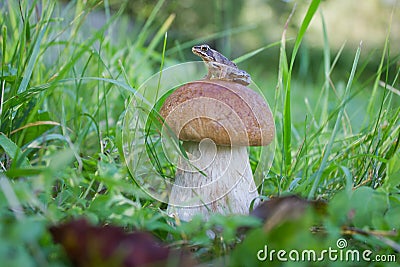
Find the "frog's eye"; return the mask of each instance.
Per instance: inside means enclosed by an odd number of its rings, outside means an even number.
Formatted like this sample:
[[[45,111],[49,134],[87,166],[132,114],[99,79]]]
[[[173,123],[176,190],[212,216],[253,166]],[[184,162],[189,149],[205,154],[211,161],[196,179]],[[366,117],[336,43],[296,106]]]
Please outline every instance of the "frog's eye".
[[[204,52],[208,51],[208,46],[203,46],[202,45],[201,50]]]

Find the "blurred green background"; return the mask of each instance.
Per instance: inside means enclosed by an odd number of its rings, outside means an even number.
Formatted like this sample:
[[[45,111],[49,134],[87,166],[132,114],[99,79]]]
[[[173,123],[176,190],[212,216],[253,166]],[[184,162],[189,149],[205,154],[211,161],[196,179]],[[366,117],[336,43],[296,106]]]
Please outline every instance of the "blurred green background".
[[[119,17],[120,23],[112,29],[112,40],[118,45],[125,42],[128,46],[136,42],[148,20],[154,19],[154,23],[149,26],[147,38],[144,42],[144,47],[148,46],[157,34],[164,34],[162,26],[168,33],[166,48],[165,67],[180,63],[200,59],[191,53],[191,45],[206,43],[219,51],[232,60],[255,50],[267,48],[238,64],[240,68],[250,73],[254,82],[259,85],[270,103],[274,98],[279,66],[279,45],[286,22],[293,11],[286,33],[288,58],[293,47],[295,38],[309,4],[309,1],[225,0],[184,1],[172,0],[163,1],[159,11],[154,18],[149,18],[160,1],[136,0],[130,1],[106,0],[103,5],[110,7],[111,12],[115,12],[125,5],[124,16]],[[358,46],[362,42],[359,81],[371,82],[379,66],[387,37],[389,62],[399,62],[400,40],[400,13],[397,0],[371,0],[365,1],[327,0],[322,2],[307,31],[296,59],[292,77],[294,80],[292,93],[294,101],[293,111],[294,123],[303,123],[307,112],[307,105],[313,107],[325,82],[324,65],[325,48],[329,49],[331,63],[336,62],[330,76],[331,80],[340,85],[336,94],[340,95],[349,76],[354,56]],[[129,76],[141,76],[134,85],[138,85],[158,70],[160,66],[160,55],[163,49],[162,40],[154,48],[154,55],[148,63],[139,70],[132,66],[126,66]],[[349,105],[351,120],[355,129],[359,129],[372,88],[367,85]],[[84,28],[90,33],[90,29],[95,30],[105,24],[112,14],[108,14],[101,8],[95,8],[89,15]],[[388,66],[388,80],[395,80],[397,88],[400,80],[395,78],[399,63]],[[324,45],[324,26],[326,30],[328,45]],[[85,4],[94,6],[99,1],[93,0]],[[136,47],[132,47],[132,51],[141,52]],[[73,1],[64,3],[73,5]],[[146,69],[151,64],[151,69]]]
[[[175,17],[168,32],[168,38],[167,49],[176,48],[169,52],[169,56],[175,56],[179,61],[198,60],[195,56],[190,54],[190,49],[185,49],[186,53],[178,53],[177,47],[187,48],[187,42],[191,45],[195,43],[207,43],[230,58],[235,58],[245,53],[262,47],[280,40],[287,19],[296,4],[295,12],[288,26],[287,39],[294,38],[308,5],[308,1],[258,0],[187,0],[183,1],[173,0],[166,0],[154,21],[154,25],[162,25],[172,13]],[[344,50],[336,68],[338,75],[348,72],[348,68],[351,64],[356,47],[362,40],[363,44],[362,58],[369,58],[365,74],[369,76],[368,69],[374,73],[381,57],[381,51],[390,30],[391,55],[396,56],[400,50],[400,11],[394,7],[399,4],[397,0],[370,0],[366,1],[326,0],[321,3],[322,12],[313,19],[301,49],[297,63],[299,78],[315,82],[312,74],[321,77],[322,63],[323,32],[321,15],[325,21],[331,50],[334,55],[344,44]],[[118,38],[134,39],[151,13],[158,1],[134,0],[127,2],[126,14],[131,22],[131,28],[126,32],[119,32]],[[251,69],[254,80],[262,80],[270,74],[276,74],[278,65],[279,47],[275,46],[242,63],[242,68]],[[111,0],[107,3],[115,10],[119,9],[124,2],[120,0]],[[101,25],[105,17],[100,16],[92,21],[96,25]],[[294,44],[292,40],[288,45]]]

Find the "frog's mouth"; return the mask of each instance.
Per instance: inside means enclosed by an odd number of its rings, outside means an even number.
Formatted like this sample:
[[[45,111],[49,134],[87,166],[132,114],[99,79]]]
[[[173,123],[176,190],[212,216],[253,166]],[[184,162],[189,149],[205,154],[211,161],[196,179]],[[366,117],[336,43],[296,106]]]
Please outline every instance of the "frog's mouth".
[[[197,47],[193,47],[192,50],[193,53],[201,58],[202,58],[203,61],[208,62],[213,61],[213,57],[210,56],[205,53],[202,53],[195,48]]]
[[[194,53],[197,55],[200,57],[201,57],[201,59],[205,62],[210,62],[213,60],[211,58],[205,55],[203,55],[200,53]]]

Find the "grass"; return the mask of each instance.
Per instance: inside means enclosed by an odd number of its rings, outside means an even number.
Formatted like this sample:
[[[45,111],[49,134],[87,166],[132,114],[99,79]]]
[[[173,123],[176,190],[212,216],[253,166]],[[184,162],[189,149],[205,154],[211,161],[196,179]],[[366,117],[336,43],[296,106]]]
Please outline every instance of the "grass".
[[[282,37],[277,88],[269,98],[276,121],[275,158],[267,177],[257,177],[263,180],[262,193],[265,197],[290,194],[297,194],[310,199],[321,199],[328,202],[326,215],[318,221],[325,227],[323,236],[312,234],[308,227],[315,215],[307,213],[299,224],[286,223],[269,233],[260,233],[259,224],[244,216],[214,216],[207,223],[196,217],[192,222],[177,224],[165,214],[166,205],[146,195],[132,177],[145,166],[137,165],[131,173],[125,164],[123,152],[124,139],[122,135],[124,112],[131,110],[131,103],[142,103],[160,92],[143,93],[139,89],[145,79],[164,67],[173,65],[175,55],[190,46],[190,42],[167,49],[168,39],[166,33],[174,19],[173,14],[161,25],[156,25],[155,20],[164,1],[159,0],[144,25],[134,25],[137,36],[121,36],[114,38],[112,29],[129,27],[122,12],[124,7],[112,13],[108,5],[77,1],[62,7],[52,1],[30,2],[7,1],[1,8],[1,39],[0,168],[0,259],[5,266],[71,266],[60,247],[52,242],[48,227],[66,220],[83,216],[96,225],[113,224],[132,230],[147,230],[174,248],[189,247],[200,261],[222,262],[231,266],[256,265],[260,264],[253,255],[266,244],[281,248],[326,248],[334,245],[339,237],[346,237],[354,249],[372,249],[374,253],[391,254],[399,251],[400,235],[391,231],[400,227],[398,216],[400,210],[399,97],[395,93],[399,85],[399,56],[389,57],[390,44],[387,38],[375,75],[364,77],[363,47],[354,48],[353,65],[348,67],[348,76],[333,80],[336,63],[343,57],[341,49],[331,60],[328,33],[324,30],[324,68],[320,84],[303,84],[295,79],[294,68],[298,52],[311,19],[317,15],[319,1],[312,1],[295,40],[293,51],[287,51],[285,31]],[[152,160],[164,176],[173,176],[174,169],[157,155],[160,151],[156,120],[136,126],[137,133],[153,125],[147,136],[148,141],[139,153],[152,153]],[[99,9],[108,14],[108,22],[88,35],[85,24],[89,13]],[[235,233],[240,226],[255,227],[241,243]],[[271,46],[267,45],[237,60],[241,62]],[[207,230],[221,228],[216,239],[208,237]],[[210,38],[225,36],[241,29],[229,29]],[[260,157],[255,150],[251,156],[255,166]],[[343,232],[343,226],[353,227],[351,231]],[[144,117],[151,109],[142,111]],[[262,89],[271,85],[259,84]]]

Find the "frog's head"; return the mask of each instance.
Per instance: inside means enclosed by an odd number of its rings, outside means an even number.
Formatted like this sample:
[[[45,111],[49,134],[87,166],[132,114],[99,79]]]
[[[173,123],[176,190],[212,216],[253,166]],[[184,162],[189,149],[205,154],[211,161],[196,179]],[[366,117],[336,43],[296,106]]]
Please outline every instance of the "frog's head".
[[[196,55],[200,57],[206,62],[211,62],[215,61],[214,52],[215,51],[208,46],[209,45],[204,44],[203,45],[193,46],[192,48],[192,52]]]

